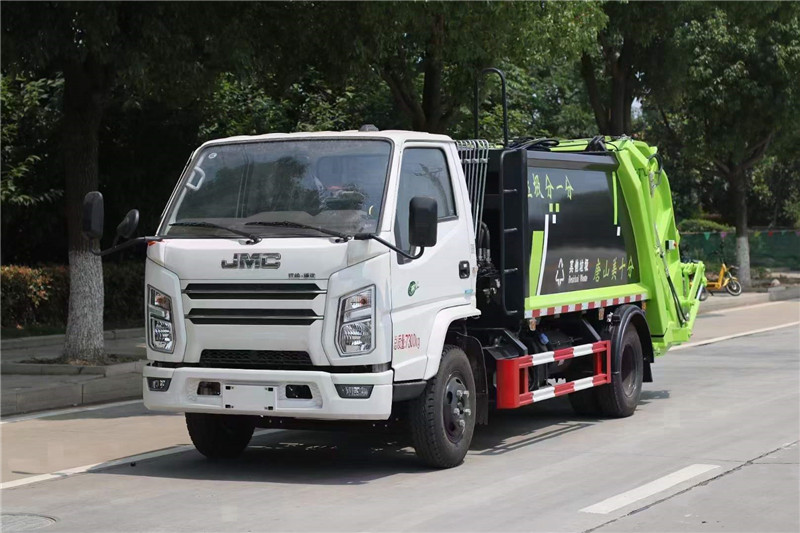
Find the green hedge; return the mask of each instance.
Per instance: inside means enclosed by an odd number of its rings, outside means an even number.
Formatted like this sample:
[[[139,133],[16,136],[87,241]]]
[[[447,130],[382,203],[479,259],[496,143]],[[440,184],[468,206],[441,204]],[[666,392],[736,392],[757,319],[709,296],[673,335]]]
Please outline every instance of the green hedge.
[[[686,232],[727,231],[734,231],[734,228],[711,220],[703,219],[684,219],[677,224],[678,231],[682,233]]]
[[[66,326],[69,291],[69,273],[67,267],[61,265],[37,267],[13,266],[0,266],[0,284],[3,288],[0,292],[0,322],[3,327],[19,328],[37,325],[58,326]],[[144,263],[108,263],[103,265],[105,294],[104,317],[107,326],[137,325],[142,322],[143,312]]]

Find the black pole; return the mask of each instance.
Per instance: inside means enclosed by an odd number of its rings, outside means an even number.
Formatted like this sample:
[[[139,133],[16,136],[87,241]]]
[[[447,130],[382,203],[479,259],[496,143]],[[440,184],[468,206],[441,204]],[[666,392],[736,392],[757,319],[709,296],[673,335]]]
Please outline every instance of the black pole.
[[[495,73],[500,77],[501,83],[501,89],[503,112],[503,123],[504,147],[508,147],[508,127],[507,104],[506,79],[503,72],[497,68],[493,67],[489,67],[482,70],[476,78],[474,90],[474,135],[477,140],[479,133],[479,85],[483,76],[489,73]]]

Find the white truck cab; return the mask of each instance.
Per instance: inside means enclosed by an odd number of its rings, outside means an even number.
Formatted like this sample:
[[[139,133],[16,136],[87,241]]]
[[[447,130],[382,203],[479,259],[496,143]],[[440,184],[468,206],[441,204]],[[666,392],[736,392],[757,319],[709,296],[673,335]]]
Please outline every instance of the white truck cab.
[[[146,283],[147,357],[151,361],[144,371],[144,403],[149,409],[193,413],[346,420],[388,420],[394,401],[421,393],[426,381],[437,374],[448,327],[455,321],[479,315],[475,300],[476,270],[475,234],[468,192],[455,142],[447,136],[405,131],[350,131],[233,137],[204,143],[192,156],[164,212],[156,237],[147,248]],[[409,242],[410,202],[415,196],[435,199],[435,246],[420,251]]]

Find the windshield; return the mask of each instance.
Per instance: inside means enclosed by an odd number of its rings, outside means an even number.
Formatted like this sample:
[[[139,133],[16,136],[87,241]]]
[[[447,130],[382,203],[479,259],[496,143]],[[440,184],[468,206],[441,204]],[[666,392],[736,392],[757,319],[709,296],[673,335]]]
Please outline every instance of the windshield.
[[[201,151],[187,170],[160,233],[172,236],[232,236],[224,229],[195,223],[210,223],[263,235],[288,236],[325,236],[313,230],[289,225],[273,226],[258,223],[287,222],[317,227],[348,234],[376,232],[380,215],[392,144],[382,140],[303,140],[299,141],[270,141],[209,146]]]

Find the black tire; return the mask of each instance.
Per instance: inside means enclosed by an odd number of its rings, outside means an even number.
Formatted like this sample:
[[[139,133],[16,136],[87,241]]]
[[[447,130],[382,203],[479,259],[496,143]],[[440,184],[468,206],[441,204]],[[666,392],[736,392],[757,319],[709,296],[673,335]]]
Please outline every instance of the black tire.
[[[604,415],[617,418],[626,417],[633,414],[641,397],[643,377],[644,360],[641,340],[637,331],[633,324],[628,323],[618,346],[612,345],[612,380],[611,384],[597,388],[597,397],[601,408]]]
[[[250,416],[185,413],[187,428],[192,441],[197,450],[209,459],[228,459],[237,457],[246,449],[252,437],[255,426],[255,417]]]
[[[709,291],[704,287],[700,288],[699,299],[701,302],[707,300],[709,296]]]
[[[583,416],[591,416],[593,417],[602,414],[601,407],[597,395],[597,388],[591,388],[582,391],[574,392],[568,395],[568,398],[572,407],[576,414]]]
[[[436,376],[429,380],[421,396],[409,402],[409,424],[414,447],[419,458],[428,465],[437,468],[450,468],[456,466],[462,462],[469,448],[474,433],[476,412],[476,390],[470,363],[463,349],[452,345],[445,345],[442,355],[442,359]],[[453,409],[460,409],[461,415],[455,415]],[[457,397],[459,390],[463,392],[461,398]],[[463,394],[465,390],[469,393],[465,398]],[[460,419],[464,422],[463,426],[459,424]]]
[[[742,292],[742,288],[740,282],[732,277],[726,285],[725,289],[729,294],[733,296],[739,296]]]

